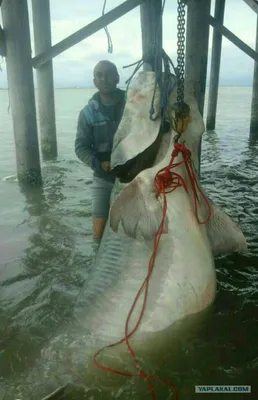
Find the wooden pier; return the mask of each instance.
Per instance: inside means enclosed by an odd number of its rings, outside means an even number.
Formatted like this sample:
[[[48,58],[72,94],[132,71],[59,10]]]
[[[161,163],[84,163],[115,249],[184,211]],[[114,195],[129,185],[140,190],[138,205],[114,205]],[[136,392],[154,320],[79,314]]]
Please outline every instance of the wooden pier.
[[[19,181],[31,184],[42,183],[40,161],[40,146],[43,159],[53,159],[57,157],[57,148],[53,72],[52,59],[81,41],[97,32],[140,5],[142,32],[142,47],[144,55],[158,36],[158,45],[162,50],[162,0],[127,0],[107,13],[53,46],[51,42],[51,24],[49,0],[32,0],[33,19],[35,50],[35,56],[31,58],[31,43],[27,0],[0,0],[3,25],[0,29],[0,54],[6,58],[8,83],[13,122],[13,126],[16,150],[17,174]],[[258,137],[258,23],[256,37],[256,49],[252,49],[223,25],[223,18],[226,5],[226,0],[216,0],[215,15],[210,15],[211,0],[184,0],[187,10],[186,33],[186,55],[185,78],[192,81],[200,112],[203,114],[206,86],[208,49],[210,27],[213,27],[213,40],[207,124],[207,129],[215,129],[220,67],[221,47],[223,35],[255,61],[253,85],[252,108],[250,114],[250,138],[256,141]],[[37,99],[41,147],[38,140],[35,93],[33,82],[33,68],[36,69],[37,83]],[[243,0],[243,7],[247,5],[258,14],[258,0]],[[145,62],[143,66],[144,70],[152,70],[152,64]],[[167,4],[177,5],[177,0],[167,0]]]

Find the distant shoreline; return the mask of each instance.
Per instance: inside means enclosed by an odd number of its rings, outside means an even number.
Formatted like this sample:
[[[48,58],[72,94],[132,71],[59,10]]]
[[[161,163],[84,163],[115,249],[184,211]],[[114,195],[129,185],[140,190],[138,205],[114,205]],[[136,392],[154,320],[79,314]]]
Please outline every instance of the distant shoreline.
[[[79,86],[74,86],[69,87],[69,86],[67,87],[56,87],[53,89],[58,90],[65,90],[69,89],[71,90],[78,89],[96,89],[95,87]],[[240,87],[251,87],[252,89],[252,85],[248,84],[250,85],[220,85],[219,88],[222,87],[233,87],[231,88]],[[8,90],[8,88],[6,87],[0,87],[0,90]],[[122,89],[126,89],[126,87],[121,87],[123,86],[119,87]],[[207,86],[206,89],[209,89],[209,86]],[[37,88],[34,89],[37,90]]]

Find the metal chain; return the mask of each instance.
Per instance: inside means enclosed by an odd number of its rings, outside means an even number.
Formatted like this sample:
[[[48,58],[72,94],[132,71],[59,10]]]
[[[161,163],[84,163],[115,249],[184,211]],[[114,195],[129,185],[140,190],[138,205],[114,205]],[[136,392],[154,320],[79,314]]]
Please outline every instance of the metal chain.
[[[177,102],[181,105],[184,101],[184,82],[185,50],[185,4],[184,0],[178,0],[178,4],[177,11],[178,13],[177,20],[178,21],[177,28],[177,77],[178,81],[177,86]]]
[[[134,72],[127,81],[127,90],[132,79],[136,72],[140,69],[144,62],[150,62],[152,61],[156,78],[155,86],[150,109],[150,119],[154,121],[159,115],[153,118],[154,108],[153,109],[155,94],[158,85],[161,93],[160,98],[160,112],[162,116],[162,124],[165,120],[165,114],[164,112],[168,103],[169,94],[172,89],[171,84],[171,79],[170,64],[173,68],[177,78],[177,103],[174,104],[172,108],[174,112],[174,116],[172,119],[173,129],[179,134],[174,138],[176,143],[179,139],[186,126],[186,121],[189,115],[190,109],[188,105],[184,101],[184,84],[185,50],[185,0],[178,0],[178,9],[177,7],[178,14],[177,18],[178,22],[177,29],[177,68],[175,68],[172,61],[168,56],[163,49],[157,54],[155,51],[157,43],[154,43],[153,48],[150,48],[148,53],[144,55],[142,59],[135,63],[124,67],[125,68],[136,65]],[[157,67],[158,57],[161,57],[161,62],[163,62],[164,68],[164,78],[163,80],[161,70]],[[162,11],[164,10],[165,0],[164,1]]]

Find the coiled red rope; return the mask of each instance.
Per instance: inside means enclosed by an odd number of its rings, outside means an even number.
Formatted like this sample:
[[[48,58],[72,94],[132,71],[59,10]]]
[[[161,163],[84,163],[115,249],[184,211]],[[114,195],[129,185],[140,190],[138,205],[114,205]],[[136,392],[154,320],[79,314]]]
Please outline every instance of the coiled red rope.
[[[176,400],[178,400],[178,391],[176,386],[170,381],[153,374],[148,375],[141,369],[134,351],[129,342],[129,339],[137,329],[142,318],[146,304],[148,291],[149,280],[154,266],[156,254],[159,243],[163,230],[167,208],[167,203],[166,194],[170,193],[179,187],[183,187],[187,193],[188,190],[185,182],[181,175],[171,170],[181,164],[185,164],[186,170],[190,181],[194,196],[195,214],[198,221],[201,224],[208,222],[211,214],[211,209],[208,201],[198,184],[191,162],[191,154],[184,144],[175,143],[169,164],[158,172],[154,179],[154,185],[157,192],[157,196],[163,195],[163,202],[162,219],[154,238],[154,242],[153,251],[149,261],[148,270],[145,278],[137,293],[133,303],[128,314],[125,325],[124,337],[119,341],[104,347],[94,354],[94,362],[97,367],[103,370],[127,377],[135,377],[139,376],[145,380],[149,387],[151,399],[155,400],[155,396],[153,384],[150,380],[151,378],[159,380],[168,385],[174,390]],[[133,374],[124,372],[111,368],[99,363],[96,358],[105,348],[110,348],[122,343],[124,342],[128,350],[132,357],[137,373]],[[129,332],[129,324],[131,316],[142,290],[144,290],[143,300],[141,310],[138,318],[136,324],[133,329]],[[197,206],[197,202],[199,202],[197,191],[200,192],[208,208],[208,215],[206,219],[201,222],[198,217]],[[174,159],[179,155],[180,152],[183,158],[180,162],[174,163]]]
[[[179,143],[175,143],[174,147],[169,164],[157,173],[154,179],[154,184],[158,195],[163,194],[163,196],[167,193],[171,193],[178,187],[183,187],[188,194],[188,191],[186,183],[180,174],[177,173],[171,170],[183,164],[184,164],[190,181],[191,186],[194,196],[194,208],[196,217],[199,224],[204,224],[208,222],[211,216],[211,207],[205,195],[198,184],[197,180],[192,164],[191,157],[191,153],[184,144]],[[197,201],[199,203],[198,190],[206,204],[208,210],[208,214],[204,221],[200,221],[198,214],[197,205]],[[183,158],[180,162],[174,163],[174,159],[179,155],[180,152]]]

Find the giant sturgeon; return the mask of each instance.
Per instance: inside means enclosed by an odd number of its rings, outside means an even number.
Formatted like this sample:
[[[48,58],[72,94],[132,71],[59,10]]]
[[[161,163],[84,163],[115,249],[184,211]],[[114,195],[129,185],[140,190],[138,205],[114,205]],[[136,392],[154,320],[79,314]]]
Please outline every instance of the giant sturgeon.
[[[110,214],[100,246],[76,308],[73,322],[51,342],[50,347],[43,353],[44,367],[48,372],[49,382],[65,383],[67,376],[88,387],[90,381],[95,375],[104,386],[104,381],[110,379],[112,374],[100,370],[92,363],[94,351],[119,340],[124,337],[126,319],[130,308],[141,285],[145,278],[153,249],[154,238],[162,219],[163,196],[158,194],[154,184],[154,179],[158,171],[169,164],[174,146],[174,141],[177,134],[171,126],[172,106],[176,101],[176,87],[171,91],[166,116],[167,121],[166,129],[160,130],[159,99],[159,90],[155,94],[154,108],[157,118],[153,122],[149,118],[149,110],[154,90],[155,76],[154,72],[140,72],[128,92],[124,114],[115,136],[111,162],[113,169],[118,175],[112,194]],[[208,200],[209,207],[198,191],[197,211],[196,215],[194,192],[184,163],[172,169],[183,178],[186,188],[182,185],[166,195],[167,205],[165,220],[156,255],[155,262],[149,281],[147,300],[140,324],[129,340],[135,352],[144,363],[148,358],[157,360],[171,345],[176,334],[181,335],[185,324],[187,332],[192,323],[212,304],[216,294],[216,276],[214,262],[214,254],[245,250],[246,242],[242,232],[230,218],[217,206]],[[199,112],[191,87],[186,85],[185,90],[185,101],[190,107],[191,120],[179,140],[179,144],[184,144],[191,153],[191,163],[196,172],[199,161],[198,150],[201,137],[205,130],[203,120]],[[105,349],[98,359],[109,367],[136,373],[134,365],[124,343]],[[135,325],[141,309],[144,293],[142,293],[137,302],[129,323],[129,332]],[[182,161],[182,152],[175,155],[174,164]],[[199,223],[206,219],[209,209],[212,215],[207,223]],[[48,398],[55,399],[59,398],[57,392]]]

